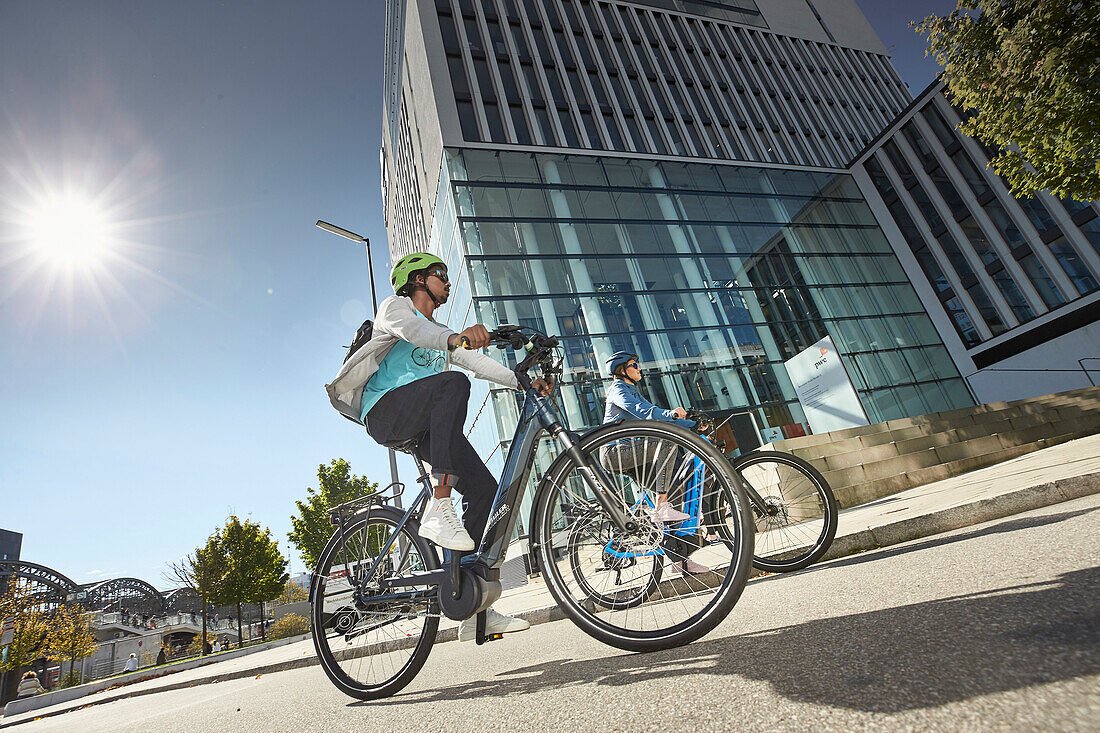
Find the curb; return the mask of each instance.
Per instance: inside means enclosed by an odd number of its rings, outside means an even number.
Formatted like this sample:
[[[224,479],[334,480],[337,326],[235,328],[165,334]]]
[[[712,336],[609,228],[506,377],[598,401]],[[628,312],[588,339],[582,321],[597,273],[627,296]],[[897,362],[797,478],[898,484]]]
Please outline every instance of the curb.
[[[824,557],[808,569],[815,567],[818,563],[938,534],[1095,494],[1100,493],[1100,472],[1058,480],[1018,490],[997,496],[837,537]],[[136,690],[102,699],[90,700],[83,707],[162,692],[319,665],[317,655],[296,659],[143,690]],[[534,625],[565,619],[567,615],[556,605],[518,612],[514,615]],[[59,715],[77,708],[67,708],[62,710],[46,711],[38,716],[0,724],[0,729],[39,719]],[[457,626],[437,632],[435,643],[457,641]],[[759,577],[765,573],[754,569],[750,577]]]

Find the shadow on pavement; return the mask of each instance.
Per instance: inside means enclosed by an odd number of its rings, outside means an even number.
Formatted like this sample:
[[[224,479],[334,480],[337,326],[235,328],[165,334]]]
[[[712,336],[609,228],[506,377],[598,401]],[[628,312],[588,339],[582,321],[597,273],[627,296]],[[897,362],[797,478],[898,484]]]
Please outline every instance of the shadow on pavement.
[[[941,705],[976,697],[1100,673],[1100,617],[1096,601],[1100,587],[1100,566],[1065,574],[1053,581],[1012,587],[835,618],[821,619],[751,634],[698,642],[682,648],[648,654],[625,654],[584,661],[562,659],[510,670],[491,679],[399,695],[387,700],[352,705],[385,705],[440,702],[489,696],[504,697],[590,684],[623,686],[642,681],[692,675],[740,677],[768,682],[778,694],[793,701],[873,712],[890,713]],[[1058,521],[1056,515],[1020,521]]]

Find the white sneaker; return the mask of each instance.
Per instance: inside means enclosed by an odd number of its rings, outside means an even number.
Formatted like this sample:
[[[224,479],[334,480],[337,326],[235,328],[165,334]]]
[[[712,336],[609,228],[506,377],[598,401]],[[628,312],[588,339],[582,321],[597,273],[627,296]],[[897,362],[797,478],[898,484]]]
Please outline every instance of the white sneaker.
[[[451,497],[439,499],[435,498],[430,499],[421,520],[419,535],[433,542],[440,547],[457,551],[471,551],[475,549],[475,543],[462,525],[455,513]]]
[[[518,618],[505,615],[488,608],[486,614],[486,635],[501,634],[522,631],[527,629],[531,626],[528,621]],[[465,641],[476,640],[476,622],[478,618],[475,616],[460,622],[458,637],[459,641]]]
[[[690,518],[690,515],[679,511],[674,508],[671,503],[666,501],[661,503],[655,511],[651,510],[651,516],[658,521],[665,523],[675,523],[682,522]]]

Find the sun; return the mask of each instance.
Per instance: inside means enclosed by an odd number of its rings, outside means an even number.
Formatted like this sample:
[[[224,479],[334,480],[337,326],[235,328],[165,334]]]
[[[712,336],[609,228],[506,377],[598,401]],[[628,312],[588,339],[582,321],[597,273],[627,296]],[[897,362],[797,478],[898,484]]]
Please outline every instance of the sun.
[[[78,193],[62,193],[48,196],[41,200],[35,208],[28,213],[26,220],[26,241],[37,254],[56,265],[73,269],[82,269],[100,264],[112,252],[113,236],[113,222],[104,208],[89,197]]]

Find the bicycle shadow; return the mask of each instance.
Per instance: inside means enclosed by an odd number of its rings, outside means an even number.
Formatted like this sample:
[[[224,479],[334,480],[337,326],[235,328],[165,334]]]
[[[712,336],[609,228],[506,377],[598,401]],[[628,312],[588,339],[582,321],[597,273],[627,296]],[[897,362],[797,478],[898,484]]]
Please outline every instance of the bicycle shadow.
[[[368,704],[392,705],[443,702],[489,696],[505,697],[590,684],[624,686],[645,681],[701,674],[769,682],[778,694],[795,701],[869,712],[896,713],[1100,673],[1100,614],[1096,601],[1100,587],[1100,566],[1064,574],[1053,581],[1016,586],[793,625],[691,644],[682,648],[647,654],[623,654],[588,660],[560,659],[509,670],[489,679],[412,692]],[[1053,521],[1049,516],[1020,520],[1015,529]],[[984,529],[970,535],[984,534],[994,530]]]

